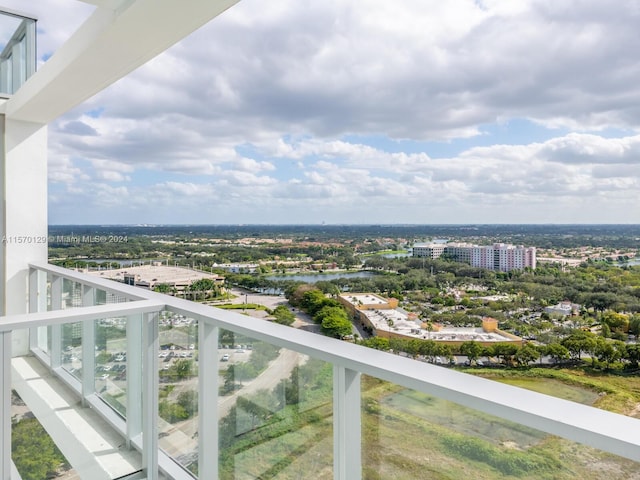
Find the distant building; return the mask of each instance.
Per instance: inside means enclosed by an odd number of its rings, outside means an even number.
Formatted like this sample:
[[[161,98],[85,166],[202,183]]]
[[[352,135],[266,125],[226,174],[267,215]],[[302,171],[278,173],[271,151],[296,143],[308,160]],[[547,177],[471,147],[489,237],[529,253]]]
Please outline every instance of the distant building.
[[[555,305],[546,307],[544,309],[545,312],[551,315],[552,314],[567,316],[578,315],[581,308],[581,305],[573,303],[569,301],[564,301]]]
[[[122,282],[126,284],[140,287],[152,290],[159,284],[164,284],[169,285],[172,293],[178,294],[184,291],[195,281],[202,279],[210,279],[220,286],[224,285],[224,277],[217,275],[185,268],[181,267],[173,267],[160,264],[158,265],[146,265],[110,270],[90,271],[89,274]]]
[[[489,317],[482,318],[482,328],[445,327],[439,324],[433,324],[420,319],[416,314],[406,312],[398,308],[398,299],[387,299],[371,293],[346,293],[338,296],[339,300],[356,320],[366,327],[370,328],[375,335],[385,338],[398,338],[431,340],[440,342],[453,346],[459,345],[467,341],[475,341],[483,345],[492,345],[498,343],[514,343],[518,345],[522,345],[522,339],[514,335],[499,330],[497,320]]]
[[[418,257],[436,259],[444,255],[461,262],[469,263],[471,266],[506,272],[526,268],[536,268],[536,248],[500,243],[496,243],[490,246],[482,246],[463,243],[433,243],[431,244],[415,244],[413,248],[413,256]]]
[[[259,267],[259,264],[240,263],[234,264],[217,264],[213,263],[212,268],[219,269],[226,271],[230,273],[241,273],[252,274],[256,272]]]

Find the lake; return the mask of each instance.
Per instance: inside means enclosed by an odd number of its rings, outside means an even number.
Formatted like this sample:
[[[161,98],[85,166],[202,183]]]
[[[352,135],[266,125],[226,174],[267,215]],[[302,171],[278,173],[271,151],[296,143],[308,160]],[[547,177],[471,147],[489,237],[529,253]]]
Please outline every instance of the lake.
[[[618,265],[623,266],[636,266],[640,265],[640,258],[633,258],[625,262],[619,262]]]
[[[381,256],[385,258],[401,258],[413,256],[411,252],[406,252],[404,253],[398,253],[382,254]]]

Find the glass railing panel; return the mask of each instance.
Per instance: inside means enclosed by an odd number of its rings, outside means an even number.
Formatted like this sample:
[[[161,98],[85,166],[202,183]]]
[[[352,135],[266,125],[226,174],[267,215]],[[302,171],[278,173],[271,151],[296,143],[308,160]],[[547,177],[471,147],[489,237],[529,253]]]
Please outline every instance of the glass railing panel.
[[[159,446],[169,455],[185,468],[192,469],[197,462],[198,400],[197,365],[198,358],[197,341],[198,324],[194,319],[169,311],[162,311],[159,320],[159,349],[158,353],[159,375]]]
[[[99,320],[95,322],[95,390],[102,399],[122,416],[126,416],[127,368],[127,317],[114,317]]]
[[[82,340],[83,324],[80,322],[65,324],[61,326],[62,334],[61,366],[68,372],[78,379],[81,380],[82,368],[83,349]]]
[[[62,309],[68,309],[77,308],[82,306],[82,286],[80,283],[72,281],[67,279],[62,279]]]
[[[35,71],[36,57],[35,20],[12,13],[5,12],[0,10],[0,94],[14,94]]]
[[[553,480],[633,478],[632,472],[639,472],[640,464],[521,425],[378,379],[362,376],[362,459],[364,479],[405,479],[426,478],[447,479],[470,478],[477,480],[517,479],[532,480],[546,479]]]
[[[219,406],[219,470],[221,479],[253,479],[258,478],[291,479],[304,478],[333,479],[333,368],[331,364],[310,358],[304,355],[227,331],[222,331],[219,338],[220,391]]]
[[[51,273],[47,272],[46,277],[46,305],[47,311],[49,311],[53,310],[53,297],[52,284],[53,276]]]
[[[127,297],[114,292],[97,289],[95,293],[95,304],[98,305],[112,304],[123,303],[127,301]]]
[[[37,341],[36,339],[37,348],[45,352],[50,352],[50,327],[47,326],[37,327]]]

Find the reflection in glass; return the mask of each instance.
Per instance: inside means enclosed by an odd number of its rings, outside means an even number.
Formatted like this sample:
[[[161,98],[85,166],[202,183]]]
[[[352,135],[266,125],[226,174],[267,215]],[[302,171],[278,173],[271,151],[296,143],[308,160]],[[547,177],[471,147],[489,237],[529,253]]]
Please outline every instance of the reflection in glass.
[[[197,430],[198,401],[197,368],[197,322],[193,319],[167,310],[160,313],[159,338],[160,349],[158,353],[159,367],[159,430],[160,434],[159,445],[168,454],[186,468],[190,468],[197,460]]]
[[[389,478],[398,479],[432,478],[445,479],[470,478],[481,480],[514,478],[532,480],[609,479],[611,472],[637,472],[638,465],[633,462],[547,434],[537,430],[374,378],[362,376],[362,424],[363,479]],[[606,465],[605,471],[598,465]],[[624,475],[615,478],[631,478]]]
[[[220,370],[219,429],[219,470],[221,479],[282,478],[309,478],[310,471],[315,479],[333,479],[333,438],[332,365],[312,359],[293,351],[283,349],[227,331],[222,331],[219,340]]]
[[[127,350],[126,331],[127,317],[115,317],[96,321],[95,329],[95,390],[101,398],[119,413],[124,416],[126,415],[127,367],[126,360]]]
[[[72,280],[64,279],[62,281],[62,308],[67,309],[78,308],[82,306],[82,286],[80,283],[71,281]]]
[[[79,322],[62,325],[62,351],[61,366],[72,375],[78,379],[81,379],[82,367],[82,323]]]

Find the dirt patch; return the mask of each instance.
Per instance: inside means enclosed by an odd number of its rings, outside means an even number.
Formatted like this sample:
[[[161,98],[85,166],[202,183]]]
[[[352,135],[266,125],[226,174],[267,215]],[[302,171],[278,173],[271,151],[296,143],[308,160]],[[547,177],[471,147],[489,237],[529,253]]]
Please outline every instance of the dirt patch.
[[[635,404],[637,405],[626,415],[635,418],[640,418],[640,403]]]

